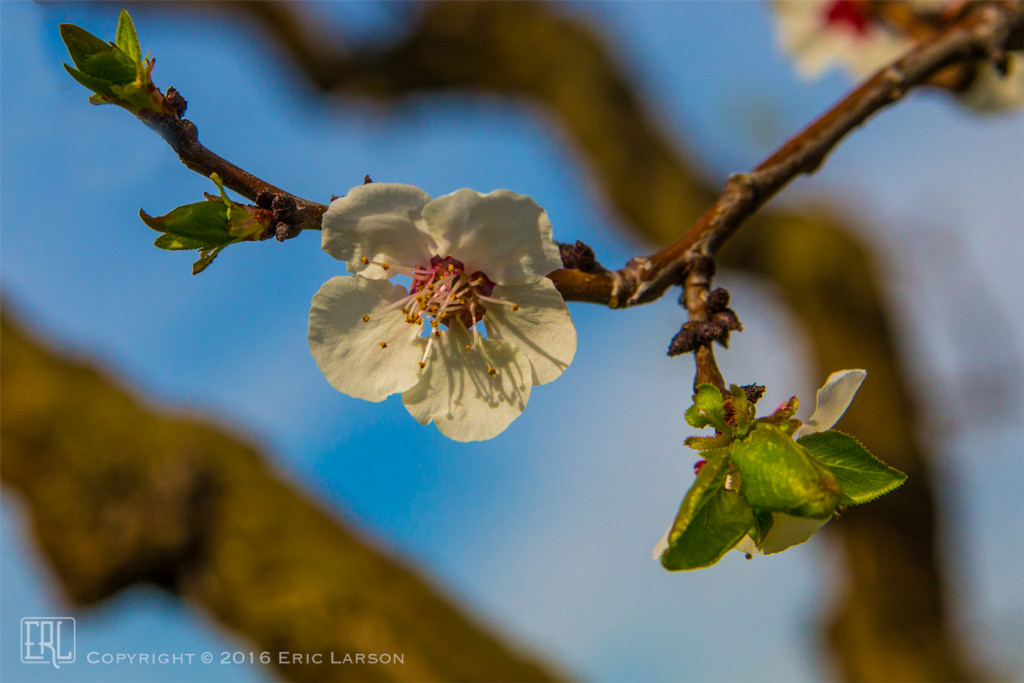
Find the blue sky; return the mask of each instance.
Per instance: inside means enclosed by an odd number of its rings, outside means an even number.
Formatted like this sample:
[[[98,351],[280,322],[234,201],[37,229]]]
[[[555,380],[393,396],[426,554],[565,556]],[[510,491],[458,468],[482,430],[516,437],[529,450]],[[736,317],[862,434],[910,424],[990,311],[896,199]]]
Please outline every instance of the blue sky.
[[[189,256],[158,251],[136,211],[158,214],[196,200],[213,185],[181,166],[163,142],[120,109],[88,106],[85,91],[64,73],[57,24],[70,20],[105,38],[113,35],[118,7],[2,2],[0,265],[5,299],[49,340],[104,363],[157,405],[208,416],[267,445],[279,469],[328,507],[425,571],[518,642],[537,649],[568,670],[592,680],[811,680],[823,675],[811,631],[837,586],[837,551],[826,536],[779,556],[746,563],[737,552],[709,571],[668,575],[649,555],[693,476],[681,416],[693,366],[662,355],[682,316],[671,299],[624,312],[573,304],[580,342],[576,361],[561,379],[534,391],[527,410],[504,434],[489,442],[461,446],[414,422],[396,399],[370,405],[332,391],[311,359],[305,339],[309,301],[322,282],[344,269],[319,249],[319,235],[231,248],[205,273],[191,277]],[[808,202],[823,193],[880,245],[915,382],[932,417],[927,437],[936,447],[945,500],[942,544],[957,592],[953,603],[972,640],[1021,672],[1019,644],[1024,634],[1024,469],[1020,382],[1000,413],[962,413],[954,400],[979,358],[1020,375],[1022,340],[1024,124],[1020,115],[976,119],[937,95],[922,93],[880,115],[844,142],[816,177],[798,180],[777,202]],[[319,102],[253,38],[209,17],[166,18],[141,7],[134,15],[144,49],[156,56],[155,81],[182,90],[204,143],[236,164],[300,195],[323,201],[371,177],[421,186],[435,196],[466,186],[483,191],[502,187],[533,196],[550,214],[557,240],[590,242],[606,265],[617,265],[647,247],[629,239],[562,135],[531,107],[496,99],[420,98],[394,110],[340,98]],[[772,40],[769,11],[757,3],[570,4],[563,9],[615,30],[612,42],[667,132],[693,152],[715,178],[749,167],[850,87],[839,73],[813,84],[800,82]],[[5,490],[0,545],[0,676],[5,680],[264,680],[252,667],[134,669],[78,663],[59,673],[17,662],[18,622],[24,616],[69,612],[31,543],[18,498]],[[807,344],[772,288],[727,271],[719,280],[730,288],[746,329],[720,357],[727,378],[768,384],[770,405],[793,393],[809,398],[818,381],[801,362]],[[100,609],[78,611],[79,651],[211,651],[249,649],[195,610],[151,590],[136,589]],[[322,19],[367,35],[385,29],[394,12],[374,3],[314,6]],[[964,339],[963,317],[1000,320],[986,341]]]

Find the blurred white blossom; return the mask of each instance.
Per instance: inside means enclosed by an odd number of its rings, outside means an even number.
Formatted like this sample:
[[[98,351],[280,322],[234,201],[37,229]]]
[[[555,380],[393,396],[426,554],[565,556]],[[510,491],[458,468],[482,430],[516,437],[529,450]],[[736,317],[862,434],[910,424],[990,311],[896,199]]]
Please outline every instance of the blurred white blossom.
[[[863,0],[775,0],[773,4],[780,44],[793,56],[799,73],[807,79],[816,78],[831,67],[842,67],[855,78],[862,79],[895,60],[916,42],[901,27],[884,19],[873,3]],[[979,63],[970,84],[956,95],[963,104],[978,111],[997,111],[1016,108],[1024,104],[1024,51],[1008,53],[1007,73],[1003,76],[992,63]],[[908,11],[937,16],[961,0],[915,0],[904,5]]]

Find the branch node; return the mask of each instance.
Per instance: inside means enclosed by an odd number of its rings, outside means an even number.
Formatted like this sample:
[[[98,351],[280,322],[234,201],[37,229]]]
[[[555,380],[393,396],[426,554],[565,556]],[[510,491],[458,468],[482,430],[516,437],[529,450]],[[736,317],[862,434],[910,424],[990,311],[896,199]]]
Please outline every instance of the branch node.
[[[745,385],[740,388],[745,392],[747,400],[751,404],[756,404],[765,393],[766,387],[762,385],[752,384],[749,385]]]
[[[624,304],[620,304],[620,300],[624,292],[627,291],[628,286],[626,277],[619,271],[613,271],[610,273],[612,280],[612,290],[608,302],[609,307],[613,309],[628,306],[629,300]]]
[[[165,101],[176,113],[179,119],[184,116],[187,106],[187,101],[175,87],[169,87],[166,92],[165,97]]]
[[[279,222],[276,224],[274,236],[280,242],[290,239],[298,235],[302,231],[297,227],[283,222]]]
[[[726,310],[730,300],[730,293],[724,288],[718,287],[707,294],[707,307],[709,312],[714,313],[721,311]]]
[[[593,249],[581,241],[577,240],[575,244],[563,243],[558,243],[561,259],[564,267],[578,270],[585,273],[600,273],[607,272],[606,269],[597,262],[595,253]]]
[[[273,208],[272,204],[275,196],[275,194],[267,190],[260,190],[257,194],[255,201],[256,205],[263,209],[272,210]]]

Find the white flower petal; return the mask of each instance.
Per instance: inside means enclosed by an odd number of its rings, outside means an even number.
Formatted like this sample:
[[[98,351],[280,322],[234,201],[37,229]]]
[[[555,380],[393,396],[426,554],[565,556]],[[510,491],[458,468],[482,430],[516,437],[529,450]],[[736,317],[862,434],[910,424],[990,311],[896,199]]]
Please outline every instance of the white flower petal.
[[[894,60],[914,44],[909,38],[892,32],[876,21],[872,21],[862,33],[843,21],[830,23],[828,15],[830,7],[826,2],[802,0],[777,0],[774,4],[779,41],[793,57],[798,71],[802,77],[809,79],[816,77],[833,66],[842,66],[856,78],[866,77]]]
[[[378,403],[391,394],[404,391],[415,385],[421,372],[418,364],[424,352],[425,339],[419,336],[422,328],[405,322],[404,315],[397,309],[377,316],[373,313],[408,295],[406,289],[384,280],[371,280],[361,276],[339,277],[328,280],[313,298],[311,307],[308,340],[313,357],[331,385],[345,394]],[[368,323],[361,320],[364,315],[370,315]],[[387,342],[387,348],[381,348],[380,342]]]
[[[842,417],[860,386],[866,376],[866,370],[855,369],[835,372],[830,375],[825,384],[818,391],[816,397],[816,406],[812,416],[792,435],[795,440],[807,435],[828,430]]]
[[[756,546],[752,538],[748,535],[743,538],[733,549],[746,554],[761,554],[761,550]]]
[[[659,560],[661,556],[669,547],[668,538],[672,527],[670,526],[653,548],[653,560]]]
[[[524,409],[528,401],[532,384],[532,373],[528,359],[508,342],[482,338],[467,352],[464,346],[473,344],[473,337],[460,322],[456,321],[435,342],[420,382],[402,395],[403,402],[410,414],[422,424],[433,422],[444,435],[456,441],[472,441],[490,439],[502,432]],[[497,371],[493,376],[488,373],[489,367]]]
[[[387,183],[370,183],[353,188],[346,196],[333,201],[324,215],[322,222],[322,249],[336,258],[346,262],[348,271],[376,279],[388,278],[395,273],[371,264],[363,265],[362,257],[372,261],[409,266],[427,265],[434,251],[434,241],[426,231],[422,210],[432,199],[426,192],[413,186]]]
[[[497,190],[485,195],[470,189],[461,189],[453,193],[435,199],[422,210],[429,231],[437,243],[437,253],[441,256],[451,256],[463,262],[469,274],[482,270],[492,282],[503,285],[518,285],[531,283],[562,266],[558,247],[552,238],[552,227],[545,211],[530,198],[504,190]]]
[[[830,519],[813,519],[793,516],[777,512],[772,512],[773,522],[771,527],[759,546],[754,546],[752,540],[748,535],[735,549],[750,553],[761,553],[768,555],[780,552],[788,548],[805,542]],[[753,546],[754,550],[745,549]]]
[[[552,381],[561,375],[573,359],[577,344],[576,332],[564,300],[550,279],[544,277],[534,284],[515,286],[496,286],[492,293],[493,297],[519,304],[518,310],[513,310],[511,306],[496,304],[488,304],[483,320],[490,338],[507,341],[524,353],[533,368],[533,385],[540,385]]]
[[[976,75],[970,86],[958,96],[964,104],[980,112],[995,112],[1018,108],[1024,104],[1024,52],[1010,52],[1008,56],[1008,70],[1005,76],[999,73],[993,65],[989,63],[980,65]]]

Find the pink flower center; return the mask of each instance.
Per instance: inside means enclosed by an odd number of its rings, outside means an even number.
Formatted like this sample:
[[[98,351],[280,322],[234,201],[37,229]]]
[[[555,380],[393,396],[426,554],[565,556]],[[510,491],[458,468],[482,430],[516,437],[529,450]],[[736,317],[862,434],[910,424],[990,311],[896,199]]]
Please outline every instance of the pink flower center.
[[[420,269],[413,277],[410,293],[418,301],[417,315],[432,317],[447,325],[447,320],[456,315],[469,330],[484,317],[486,310],[482,302],[489,299],[496,285],[481,270],[467,276],[463,262],[450,256],[442,258],[436,255],[431,258],[429,267]]]
[[[825,21],[826,27],[834,27],[851,31],[861,36],[865,36],[870,32],[871,24],[871,18],[867,9],[867,3],[863,0],[834,0],[825,8]]]
[[[484,304],[509,306],[512,311],[517,311],[520,305],[491,296],[496,285],[482,270],[467,274],[464,263],[450,256],[433,255],[427,265],[411,267],[362,259],[363,263],[376,265],[387,271],[391,270],[413,278],[407,296],[373,313],[373,318],[397,309],[404,315],[406,324],[423,326],[431,335],[419,367],[425,367],[434,339],[443,336],[442,326],[448,328],[456,319],[474,333],[474,345],[482,338],[476,326],[483,319],[487,312]],[[401,333],[390,339],[378,343],[385,350]],[[363,323],[370,322],[371,315],[363,315]],[[469,352],[473,346],[467,345],[464,351]],[[493,368],[487,371],[495,375]]]

